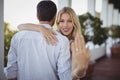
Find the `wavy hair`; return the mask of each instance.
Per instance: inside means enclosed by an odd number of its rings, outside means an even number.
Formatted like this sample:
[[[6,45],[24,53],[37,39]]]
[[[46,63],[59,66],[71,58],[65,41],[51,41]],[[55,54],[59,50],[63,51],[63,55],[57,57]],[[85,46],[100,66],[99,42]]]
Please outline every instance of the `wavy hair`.
[[[78,17],[73,9],[69,7],[65,7],[59,11],[57,15],[56,22],[57,26],[58,26],[60,21],[61,15],[65,13],[69,14],[72,20],[73,26],[73,30],[71,34],[70,39],[74,39],[76,35],[77,34],[81,34],[81,28]],[[59,28],[58,31],[60,31]]]

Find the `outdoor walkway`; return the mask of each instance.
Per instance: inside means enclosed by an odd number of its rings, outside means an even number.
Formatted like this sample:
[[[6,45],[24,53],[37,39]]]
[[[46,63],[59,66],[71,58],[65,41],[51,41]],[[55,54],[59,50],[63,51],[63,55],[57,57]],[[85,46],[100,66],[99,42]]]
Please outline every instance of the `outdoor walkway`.
[[[111,58],[107,58],[105,57],[97,61],[97,62],[94,66],[93,73],[92,71],[91,75],[87,77],[82,79],[83,80],[120,80],[120,55],[115,55]]]

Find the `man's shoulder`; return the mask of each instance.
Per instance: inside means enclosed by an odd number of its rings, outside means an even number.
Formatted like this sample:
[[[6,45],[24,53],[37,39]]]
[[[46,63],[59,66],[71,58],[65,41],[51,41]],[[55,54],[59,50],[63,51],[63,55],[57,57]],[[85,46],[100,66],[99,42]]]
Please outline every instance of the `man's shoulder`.
[[[16,32],[13,36],[14,37],[20,37],[20,35],[21,35],[26,31],[20,31]]]
[[[13,35],[12,39],[18,39],[16,40],[21,39],[28,39],[32,38],[33,40],[33,36],[34,38],[36,34],[40,36],[38,33],[39,32],[32,31],[22,30],[24,31],[19,31]]]
[[[58,42],[69,42],[68,38],[60,33],[56,31],[58,40],[60,41]]]

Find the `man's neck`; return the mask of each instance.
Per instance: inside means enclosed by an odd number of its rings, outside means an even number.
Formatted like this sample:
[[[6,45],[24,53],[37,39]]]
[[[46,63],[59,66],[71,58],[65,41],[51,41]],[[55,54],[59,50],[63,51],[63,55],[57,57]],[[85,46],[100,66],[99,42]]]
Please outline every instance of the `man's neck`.
[[[52,26],[51,22],[47,21],[40,21],[40,24],[48,24]]]

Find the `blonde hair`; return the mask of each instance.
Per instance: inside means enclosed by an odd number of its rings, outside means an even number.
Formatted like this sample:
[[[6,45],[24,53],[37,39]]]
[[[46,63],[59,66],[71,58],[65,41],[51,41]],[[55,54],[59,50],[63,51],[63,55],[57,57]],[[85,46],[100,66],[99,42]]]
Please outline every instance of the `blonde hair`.
[[[71,34],[71,39],[74,39],[76,35],[77,34],[81,34],[81,28],[78,17],[73,9],[69,7],[65,7],[59,11],[57,16],[56,21],[57,27],[59,24],[59,22],[62,14],[66,13],[69,14],[72,20],[73,24],[73,30]],[[59,29],[58,30],[59,32]]]

